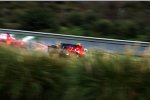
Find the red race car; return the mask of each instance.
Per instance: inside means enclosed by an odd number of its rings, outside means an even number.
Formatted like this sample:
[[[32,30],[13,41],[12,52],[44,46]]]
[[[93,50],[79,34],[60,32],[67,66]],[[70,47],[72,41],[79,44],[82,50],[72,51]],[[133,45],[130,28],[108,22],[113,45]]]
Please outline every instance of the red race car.
[[[25,46],[26,43],[25,42],[21,40],[17,40],[8,33],[3,33],[1,34],[0,35],[0,45],[4,44],[9,45],[20,47],[21,47]]]
[[[35,42],[31,41],[33,42],[28,42],[34,38],[34,36],[26,36],[23,38],[19,40],[16,39],[8,33],[3,33],[1,34],[0,35],[0,45],[4,45],[3,44],[15,47],[20,47],[25,48],[30,50],[43,51],[44,51],[44,52],[48,50],[48,46],[41,43]]]
[[[86,54],[87,50],[88,49],[82,48],[84,47],[80,44],[70,44],[62,43],[58,45],[52,45],[48,47],[48,50],[50,54],[53,54],[55,51],[55,53],[59,53],[60,55],[64,55],[68,56],[72,55],[72,54],[77,56],[80,57]]]

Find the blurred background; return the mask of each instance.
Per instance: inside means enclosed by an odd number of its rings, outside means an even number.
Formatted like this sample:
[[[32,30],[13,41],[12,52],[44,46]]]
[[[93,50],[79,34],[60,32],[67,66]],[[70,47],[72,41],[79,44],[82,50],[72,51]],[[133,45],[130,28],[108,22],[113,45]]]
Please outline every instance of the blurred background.
[[[84,36],[88,36],[104,38],[109,38],[124,39],[133,40],[146,41],[150,41],[150,18],[149,20],[150,14],[150,2],[148,1],[35,1],[1,1],[0,4],[0,28],[5,28],[25,30],[34,31],[51,32],[60,34],[79,35]]]
[[[33,52],[24,49],[3,45],[5,46],[0,46],[0,100],[74,100],[78,99],[79,100],[150,100],[150,49],[145,50],[142,56],[133,56],[133,51],[130,49],[123,54],[108,53],[94,49],[88,51],[87,55],[81,58],[69,57],[61,57],[54,54],[54,56],[37,51]],[[6,28],[24,30],[34,31],[51,32],[59,34],[64,34],[96,37],[105,38],[111,38],[133,40],[148,41],[150,42],[150,2],[138,1],[108,1],[62,1],[40,1],[36,2],[30,1],[10,1],[8,2],[0,1],[0,28]],[[109,48],[118,49],[113,45],[108,45]],[[18,39],[24,37],[23,35],[15,37]],[[52,39],[46,38],[49,40],[56,42]],[[95,45],[96,43],[91,44],[87,43],[85,44]],[[39,37],[34,39],[39,40]],[[27,40],[29,37],[23,39]]]

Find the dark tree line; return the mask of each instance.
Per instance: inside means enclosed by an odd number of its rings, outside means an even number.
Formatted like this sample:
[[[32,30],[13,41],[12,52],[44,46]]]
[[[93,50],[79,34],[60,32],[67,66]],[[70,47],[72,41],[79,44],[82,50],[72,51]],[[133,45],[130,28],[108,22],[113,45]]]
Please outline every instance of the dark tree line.
[[[149,25],[150,19],[149,21],[150,13],[150,3],[145,1],[115,1],[79,1],[41,1],[35,2],[31,1],[25,2],[11,1],[7,2],[1,1],[0,4],[0,27],[3,28],[21,29],[26,30],[40,31],[49,32],[53,32],[61,34],[65,34],[82,35],[87,36],[104,37],[109,38],[128,39],[135,40],[150,41],[150,23]]]

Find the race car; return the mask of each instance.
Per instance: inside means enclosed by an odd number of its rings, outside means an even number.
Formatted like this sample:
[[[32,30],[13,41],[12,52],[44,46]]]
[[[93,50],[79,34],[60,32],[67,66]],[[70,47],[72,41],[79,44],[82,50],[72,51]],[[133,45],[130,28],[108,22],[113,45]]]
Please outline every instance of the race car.
[[[36,37],[32,36],[25,36],[24,38],[20,39],[19,40],[14,38],[12,34],[6,33],[1,33],[0,36],[0,45],[6,45],[16,47],[20,47],[26,49],[30,51],[34,51],[47,52],[48,50],[48,46],[44,44],[40,43],[36,41],[34,41],[34,38]]]
[[[22,47],[25,46],[26,43],[24,41],[20,40],[18,40],[13,37],[8,33],[3,33],[1,34],[0,35],[0,45],[4,45],[2,44],[9,45],[18,47]]]
[[[69,56],[73,55],[77,57],[80,57],[86,54],[87,50],[88,49],[83,48],[80,44],[73,44],[61,43],[57,45],[54,45],[48,46],[48,50],[49,54],[52,54],[57,53],[61,56]]]

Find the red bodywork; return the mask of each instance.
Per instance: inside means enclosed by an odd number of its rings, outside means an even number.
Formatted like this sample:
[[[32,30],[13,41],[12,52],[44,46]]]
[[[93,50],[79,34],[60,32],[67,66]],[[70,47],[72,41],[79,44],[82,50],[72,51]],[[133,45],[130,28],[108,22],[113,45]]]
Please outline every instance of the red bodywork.
[[[20,40],[16,40],[16,39],[10,36],[10,34],[6,33],[2,34],[0,34],[0,44],[13,45],[14,46],[21,47],[25,45],[26,43],[25,42]]]
[[[65,49],[71,52],[79,55],[80,56],[82,56],[86,53],[83,47],[81,46],[76,45],[78,46],[74,47],[69,47]]]

